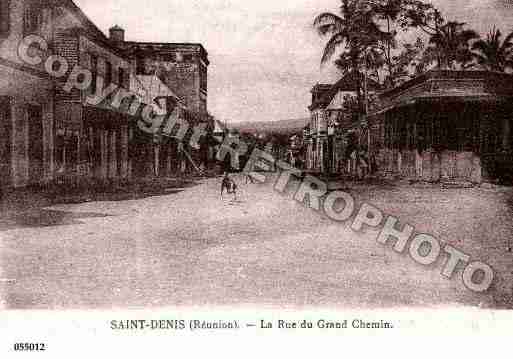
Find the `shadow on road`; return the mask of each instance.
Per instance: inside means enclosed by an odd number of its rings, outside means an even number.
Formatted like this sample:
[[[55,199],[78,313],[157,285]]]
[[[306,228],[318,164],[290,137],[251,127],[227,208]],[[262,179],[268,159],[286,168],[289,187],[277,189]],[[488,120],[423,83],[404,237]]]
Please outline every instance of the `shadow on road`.
[[[10,215],[0,220],[0,231],[5,231],[14,229],[29,228],[46,227],[67,225],[84,224],[80,219],[91,218],[102,218],[109,217],[110,215],[99,213],[70,212],[64,211],[44,209],[34,209],[29,211]]]
[[[45,209],[54,205],[87,203],[88,202],[115,202],[144,199],[150,197],[171,195],[179,193],[186,189],[197,185],[197,181],[182,179],[153,179],[131,184],[74,188],[66,188],[55,186],[51,188],[26,188],[6,193],[0,202],[0,231],[4,231],[21,228],[42,227],[81,224],[80,219],[107,217],[111,215],[100,213],[77,213]]]

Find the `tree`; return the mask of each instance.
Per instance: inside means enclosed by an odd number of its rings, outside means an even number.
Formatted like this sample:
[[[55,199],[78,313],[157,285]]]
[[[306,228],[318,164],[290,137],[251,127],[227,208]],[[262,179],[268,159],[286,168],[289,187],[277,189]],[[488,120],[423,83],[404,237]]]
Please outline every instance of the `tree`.
[[[427,35],[432,36],[438,33],[440,28],[443,24],[444,20],[439,10],[432,5],[433,4],[425,3],[420,0],[404,0],[403,5],[403,10],[399,16],[398,23],[404,28],[412,28],[419,29]]]
[[[435,62],[439,69],[446,69],[455,70],[459,64],[460,68],[465,69],[470,66],[473,59],[470,42],[480,37],[475,31],[469,29],[465,29],[466,23],[451,21],[439,27],[438,32],[432,35],[429,41],[429,45],[425,51],[425,60],[427,64]]]
[[[494,27],[487,35],[486,39],[481,39],[475,42],[472,47],[474,57],[480,66],[487,70],[494,71],[505,72],[507,68],[513,68],[513,32],[508,35],[503,41],[501,41],[502,35],[501,31]]]
[[[322,13],[315,18],[314,22],[314,26],[321,36],[330,36],[323,53],[321,64],[323,64],[333,57],[337,50],[342,49],[341,53],[336,62],[337,68],[345,75],[349,73],[356,73],[357,83],[357,98],[362,112],[363,109],[362,82],[363,84],[362,68],[366,66],[369,59],[367,51],[375,47],[380,39],[386,36],[375,22],[373,18],[374,14],[369,7],[367,2],[355,0],[341,0],[340,15],[327,12]]]
[[[403,50],[397,55],[393,57],[393,62],[394,64],[392,76],[396,85],[402,82],[409,80],[412,76],[421,74],[421,73],[425,72],[425,64],[423,60],[423,55],[425,47],[424,43],[421,38],[419,38],[413,43],[405,43],[403,46]]]
[[[384,21],[386,26],[386,36],[382,36],[379,46],[382,52],[382,57],[387,68],[388,74],[385,81],[387,86],[392,87],[395,85],[394,69],[394,58],[392,52],[397,46],[396,39],[397,31],[394,25],[399,19],[404,10],[404,0],[376,0],[369,3],[378,20]]]

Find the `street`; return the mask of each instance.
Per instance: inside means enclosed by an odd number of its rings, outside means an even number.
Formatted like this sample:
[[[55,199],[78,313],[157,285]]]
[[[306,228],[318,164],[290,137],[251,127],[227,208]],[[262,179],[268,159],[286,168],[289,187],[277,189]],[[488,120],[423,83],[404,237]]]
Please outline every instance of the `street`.
[[[497,283],[486,294],[476,294],[465,288],[459,271],[450,281],[440,275],[441,265],[425,269],[406,255],[400,255],[374,241],[369,231],[354,233],[347,224],[335,223],[274,190],[270,184],[245,184],[243,177],[238,177],[239,195],[235,202],[230,194],[220,198],[220,178],[205,179],[188,188],[170,189],[169,193],[133,200],[57,205],[24,213],[17,222],[0,228],[0,290],[2,307],[10,309],[96,309],[186,306],[244,306],[305,308],[316,306],[350,308],[471,306],[492,307],[511,307],[513,256],[507,249],[513,236],[511,190],[453,189],[356,185],[351,191],[357,200],[364,200],[403,220],[456,246],[473,257],[488,263],[496,270]]]

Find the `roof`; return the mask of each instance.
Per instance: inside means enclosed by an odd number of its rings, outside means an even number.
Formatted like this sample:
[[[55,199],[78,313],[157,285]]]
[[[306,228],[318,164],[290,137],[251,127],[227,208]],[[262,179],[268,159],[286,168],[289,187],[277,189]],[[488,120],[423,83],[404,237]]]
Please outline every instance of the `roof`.
[[[465,71],[459,70],[458,71],[452,70],[431,70],[387,91],[381,93],[380,97],[390,97],[417,85],[424,83],[430,80],[451,80],[459,82],[465,80],[484,81],[490,84],[493,89],[494,86],[497,90],[501,87],[509,88],[509,91],[513,91],[513,75],[508,73],[489,71],[480,71],[470,70]]]
[[[333,97],[331,101],[327,107],[328,110],[340,110],[344,109],[345,96],[347,96],[347,92],[343,91],[338,91]]]
[[[119,54],[127,54],[131,47],[139,45],[140,46],[153,46],[166,48],[167,47],[171,48],[181,46],[194,46],[199,48],[205,61],[209,66],[208,53],[201,43],[181,43],[147,42],[130,42],[126,41],[121,44],[115,44],[100,30],[94,22],[89,19],[89,18],[73,0],[50,0],[49,3],[53,6],[61,6],[66,8],[72,12],[82,23],[91,37],[114,50]],[[117,25],[116,25],[110,30],[124,30]]]
[[[125,50],[133,52],[138,51],[144,51],[145,48],[150,48],[153,53],[160,51],[163,53],[176,51],[178,47],[194,48],[198,48],[204,61],[205,61],[208,66],[210,63],[208,59],[208,53],[204,47],[201,43],[190,43],[158,42],[146,42],[126,41],[121,44]]]
[[[339,93],[344,92],[352,92],[356,93],[357,89],[357,78],[356,73],[352,72],[342,77],[342,78],[333,85],[318,84],[312,89],[312,93],[316,92],[325,92],[316,99],[315,99],[309,109],[313,110],[320,107],[326,107],[330,105],[334,99],[338,94],[342,97],[338,99],[340,103],[338,107],[334,104],[337,108],[341,106],[341,101],[343,98],[343,94]],[[371,91],[377,91],[382,88],[380,84],[367,76],[367,88]],[[359,73],[362,77],[363,74]]]
[[[73,0],[48,0],[44,3],[54,8],[64,8],[71,12],[80,21],[80,26],[76,26],[67,28],[67,33],[81,35],[101,44],[117,55],[126,59],[127,57],[126,52],[113,44],[110,40],[82,10],[79,6],[77,6]]]
[[[67,29],[66,31],[63,31],[63,33],[72,35],[77,36],[83,36],[91,41],[103,46],[106,49],[118,56],[128,61],[130,58],[127,52],[116,46],[108,39],[104,36],[98,36],[98,34],[93,33],[86,28],[76,26]]]
[[[311,92],[313,93],[316,92],[320,92],[329,90],[334,85],[332,84],[317,84],[312,88]]]
[[[350,72],[341,78],[334,86],[339,91],[356,92],[357,88],[357,77],[356,72]],[[375,91],[379,90],[382,88],[380,84],[371,78],[367,77],[367,89]],[[358,74],[363,77],[363,74]]]
[[[392,108],[406,104],[410,104],[422,101],[427,101],[445,99],[455,101],[484,101],[509,100],[513,99],[513,75],[499,72],[483,71],[462,71],[440,70],[433,70],[425,73],[392,89],[384,92],[379,95],[382,106],[374,111],[374,113],[380,113]]]
[[[143,86],[147,91],[148,100],[152,101],[157,98],[164,97],[171,97],[180,101],[180,97],[175,94],[158,76],[154,75],[137,75],[137,77]]]
[[[52,5],[57,6],[61,6],[65,7],[69,10],[75,15],[76,15],[86,28],[99,38],[105,41],[108,41],[108,39],[105,35],[84,13],[79,6],[77,6],[73,0],[53,0]]]
[[[329,103],[329,97],[327,96],[330,92],[333,86],[332,84],[318,84],[313,87],[311,91],[312,95],[312,103],[308,109],[313,110],[317,108],[327,106]]]

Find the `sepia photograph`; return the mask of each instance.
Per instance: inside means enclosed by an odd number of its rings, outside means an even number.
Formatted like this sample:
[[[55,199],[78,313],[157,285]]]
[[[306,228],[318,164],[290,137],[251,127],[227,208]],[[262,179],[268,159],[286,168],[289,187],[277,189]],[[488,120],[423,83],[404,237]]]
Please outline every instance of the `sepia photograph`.
[[[21,352],[52,352],[69,337],[83,338],[77,326],[86,325],[100,337],[142,333],[215,332],[248,333],[364,333],[370,335],[431,327],[449,331],[448,318],[474,331],[512,327],[513,305],[513,0],[154,0],[146,3],[130,0],[0,0],[0,332],[13,333],[0,341],[9,358]],[[39,337],[24,331],[33,324],[39,327]],[[65,338],[48,340],[56,331],[64,332]],[[489,318],[479,328],[479,315]],[[228,314],[242,308],[246,314]]]

